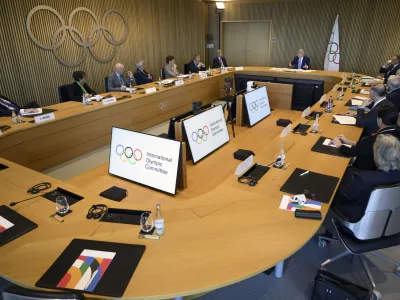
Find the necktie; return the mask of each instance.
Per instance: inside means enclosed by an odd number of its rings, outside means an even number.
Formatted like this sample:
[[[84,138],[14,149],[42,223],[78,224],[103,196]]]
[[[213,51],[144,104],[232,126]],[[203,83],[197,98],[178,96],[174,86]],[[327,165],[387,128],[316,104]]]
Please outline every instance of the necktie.
[[[302,62],[302,58],[299,58],[298,63],[298,69],[301,69]]]
[[[122,75],[117,74],[118,77],[121,85],[124,85],[124,82],[121,76]]]
[[[87,92],[83,85],[78,82],[78,86],[79,85],[81,89],[84,94],[87,94]]]

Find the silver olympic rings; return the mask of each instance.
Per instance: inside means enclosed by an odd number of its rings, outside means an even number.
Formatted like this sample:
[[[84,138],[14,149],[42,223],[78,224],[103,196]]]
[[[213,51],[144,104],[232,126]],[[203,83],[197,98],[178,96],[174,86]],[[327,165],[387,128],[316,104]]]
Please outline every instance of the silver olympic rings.
[[[35,7],[29,12],[26,23],[28,35],[36,45],[43,49],[52,51],[57,59],[63,64],[70,67],[77,66],[82,63],[86,55],[86,48],[88,48],[94,59],[103,63],[111,61],[115,55],[115,47],[124,43],[128,35],[128,28],[126,19],[119,10],[114,9],[110,9],[105,12],[100,23],[96,15],[90,10],[84,7],[79,7],[73,10],[69,16],[67,24],[60,14],[54,8],[44,5],[40,5]],[[46,45],[39,42],[35,37],[31,29],[31,23],[32,17],[38,10],[46,10],[52,12],[59,20],[62,26],[53,33],[50,45]],[[73,62],[67,61],[62,59],[57,52],[57,49],[64,44],[67,34],[67,29],[73,41],[82,48],[82,55],[77,61]],[[89,33],[86,38],[79,30],[72,26],[74,15],[81,11],[85,12],[91,15],[96,25]],[[124,27],[124,35],[120,40],[116,40],[110,29],[104,26],[107,16],[112,13],[116,13],[121,17]],[[104,58],[97,57],[92,47],[96,44],[100,37],[101,32],[105,38],[112,46],[112,52],[108,57]],[[61,38],[57,43],[58,37],[61,33]]]

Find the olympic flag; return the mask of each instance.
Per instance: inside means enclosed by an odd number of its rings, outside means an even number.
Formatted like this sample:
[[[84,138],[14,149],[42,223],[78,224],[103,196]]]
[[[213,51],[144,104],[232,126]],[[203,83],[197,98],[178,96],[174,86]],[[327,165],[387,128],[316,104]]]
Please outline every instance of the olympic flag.
[[[339,71],[340,61],[339,35],[339,28],[338,19],[339,15],[337,15],[336,20],[333,27],[329,43],[328,44],[326,55],[325,54],[324,70],[335,71]]]

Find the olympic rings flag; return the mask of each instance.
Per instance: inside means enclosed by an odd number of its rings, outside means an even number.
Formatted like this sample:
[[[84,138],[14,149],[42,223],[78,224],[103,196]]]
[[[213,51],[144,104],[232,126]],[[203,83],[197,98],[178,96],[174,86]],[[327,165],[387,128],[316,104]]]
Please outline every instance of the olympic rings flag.
[[[339,36],[339,28],[338,19],[339,15],[337,15],[336,20],[333,27],[329,43],[328,44],[326,55],[325,54],[324,70],[335,71],[339,71],[340,63],[340,57]]]
[[[98,17],[90,10],[84,7],[79,7],[73,10],[69,16],[67,24],[57,11],[51,7],[43,5],[40,5],[35,7],[29,12],[26,23],[28,35],[36,45],[45,50],[51,50],[60,63],[70,67],[74,67],[80,65],[86,57],[86,49],[87,47],[95,60],[105,63],[110,61],[114,58],[116,50],[116,46],[121,45],[127,39],[128,31],[127,21],[120,11],[113,9],[107,10],[103,15],[100,24]],[[31,27],[32,15],[41,10],[46,10],[52,12],[59,20],[61,25],[62,26],[55,30],[49,44],[41,44],[32,32]],[[61,58],[57,52],[58,48],[63,45],[67,36],[67,30],[73,41],[82,48],[82,53],[79,59],[75,62],[67,61]],[[92,16],[96,26],[91,30],[86,38],[79,30],[72,26],[74,15],[81,11],[85,12]],[[112,12],[119,15],[123,22],[124,30],[124,35],[120,40],[116,40],[114,35],[109,28],[105,27],[105,20]],[[98,42],[101,33],[102,33],[107,42],[112,45],[112,53],[107,57],[103,58],[97,57],[92,47]],[[61,39],[57,39],[61,33]]]

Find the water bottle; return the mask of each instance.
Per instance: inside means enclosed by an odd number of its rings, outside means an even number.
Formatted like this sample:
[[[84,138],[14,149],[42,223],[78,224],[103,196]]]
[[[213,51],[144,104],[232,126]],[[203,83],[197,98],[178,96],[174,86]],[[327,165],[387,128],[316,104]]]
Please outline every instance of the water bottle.
[[[309,132],[314,133],[318,133],[319,131],[319,114],[316,114],[316,118],[311,131]]]
[[[211,75],[212,75],[212,71],[210,66],[209,65],[208,74]]]
[[[133,95],[133,91],[131,83],[130,83],[129,87],[131,95],[132,93]]]
[[[159,79],[158,83],[159,87],[162,87],[162,83],[161,78],[160,76]]]
[[[17,115],[16,114],[15,110],[12,110],[12,119],[13,123],[16,123],[14,124],[18,123]]]
[[[351,89],[354,89],[355,87],[355,79],[353,78],[351,82]]]
[[[164,233],[164,219],[163,215],[161,211],[160,204],[157,204],[156,206],[156,210],[155,227],[155,233],[159,236],[163,235]]]
[[[331,112],[332,112],[333,105],[333,101],[332,96],[330,96],[328,102],[326,112],[330,113]]]
[[[283,143],[282,141],[280,154],[281,158],[281,165],[283,166],[285,164],[285,160],[286,156],[285,152],[284,141]]]
[[[189,79],[192,79],[192,73],[193,72],[189,71]]]

